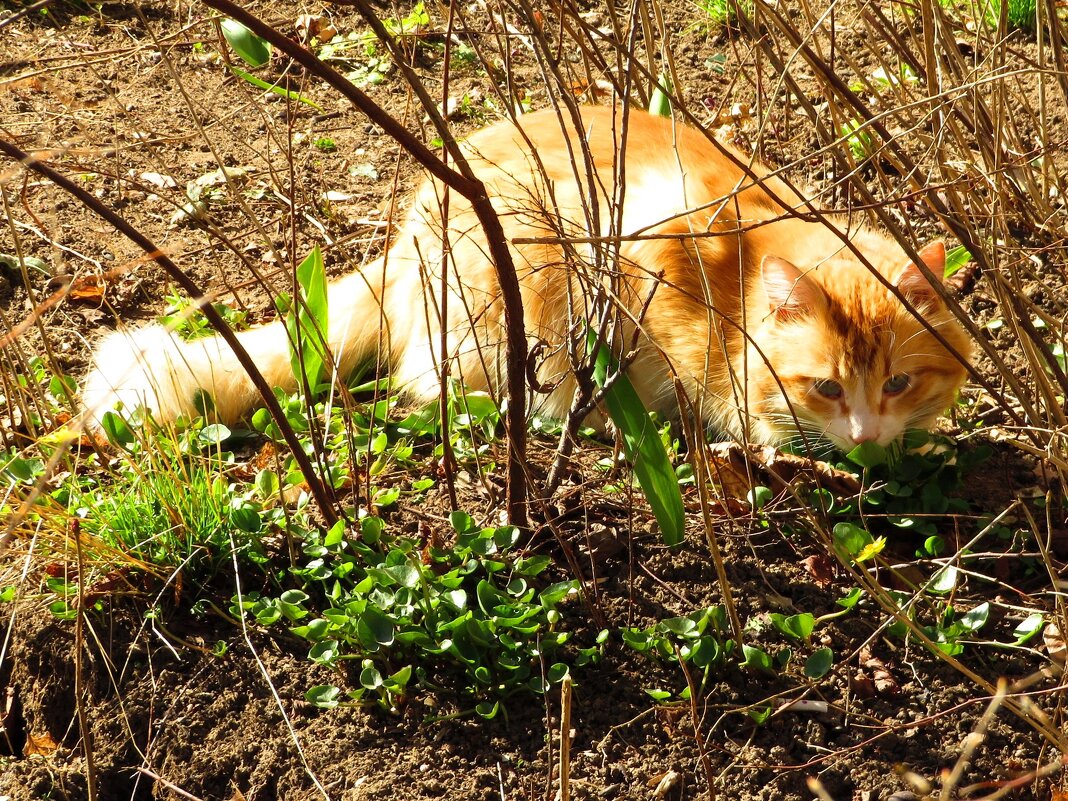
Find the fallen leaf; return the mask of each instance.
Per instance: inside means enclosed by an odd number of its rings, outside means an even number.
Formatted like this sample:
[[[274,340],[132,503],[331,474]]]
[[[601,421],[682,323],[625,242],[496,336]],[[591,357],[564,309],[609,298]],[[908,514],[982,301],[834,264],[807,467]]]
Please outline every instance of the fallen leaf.
[[[825,554],[818,554],[810,556],[803,560],[802,565],[813,579],[814,583],[822,589],[827,587],[832,583],[835,573],[835,563]]]
[[[773,447],[753,444],[745,445],[733,442],[710,444],[708,454],[710,471],[728,497],[744,498],[753,486],[767,486],[776,492],[800,482],[814,483],[838,495],[854,495],[860,491],[861,483],[854,475],[836,468],[825,462],[805,457],[782,453]]]
[[[71,301],[98,305],[102,302],[106,288],[106,282],[102,276],[93,274],[77,276],[72,282],[67,296]]]
[[[1063,636],[1057,624],[1053,622],[1049,622],[1043,631],[1042,637],[1051,661],[1064,663],[1068,654]]]
[[[302,14],[296,18],[295,28],[301,41],[306,42],[312,38],[316,38],[322,43],[328,42],[336,36],[338,32],[336,28],[328,18],[322,15]]]
[[[680,773],[674,770],[670,770],[660,776],[656,784],[653,794],[654,799],[660,799],[666,797],[669,792],[678,784],[682,777]]]
[[[944,279],[943,284],[954,293],[960,296],[965,296],[971,293],[974,288],[976,280],[980,273],[978,265],[973,261],[966,264],[960,269],[948,278]]]
[[[138,592],[137,588],[132,584],[129,578],[129,570],[122,568],[112,571],[96,581],[86,590],[83,601],[87,606],[100,598],[118,595],[130,595]]]
[[[863,700],[871,699],[877,695],[874,680],[861,671],[857,671],[849,680],[850,690],[853,696],[858,699]]]
[[[656,718],[668,736],[673,738],[678,733],[679,723],[688,711],[687,707],[680,705],[674,706],[659,706],[655,707]]]
[[[156,172],[142,172],[139,176],[142,180],[157,188],[163,189],[168,188],[177,188],[177,182],[172,176]]]
[[[19,95],[23,95],[42,92],[44,88],[40,78],[35,76],[19,79],[10,82],[0,83],[0,87]]]
[[[23,750],[23,756],[39,755],[42,756],[49,756],[58,750],[59,745],[48,732],[40,734],[36,734],[28,733],[26,743]]]
[[[182,206],[172,214],[169,221],[171,226],[177,226],[194,221],[207,218],[207,204],[199,199],[195,201],[190,201]]]
[[[45,565],[45,574],[53,578],[58,578],[62,577],[71,582],[77,581],[77,570],[71,565],[60,562],[50,562]]]
[[[860,651],[859,658],[862,668],[870,673],[875,690],[880,695],[897,695],[900,691],[900,686],[890,671],[881,659],[873,655],[867,647]]]
[[[613,85],[609,82],[605,80],[597,80],[592,82],[584,80],[579,80],[571,83],[569,87],[573,95],[577,97],[585,97],[592,102],[609,96],[613,93],[614,89]]]
[[[584,536],[580,535],[578,544],[580,553],[589,558],[598,566],[604,566],[607,560],[617,556],[624,551],[624,544],[616,533],[603,524],[595,523],[589,527]]]
[[[203,187],[223,185],[227,183],[227,179],[239,183],[244,182],[249,176],[252,171],[252,167],[245,167],[235,166],[233,167],[223,167],[202,175],[195,179],[194,184]]]

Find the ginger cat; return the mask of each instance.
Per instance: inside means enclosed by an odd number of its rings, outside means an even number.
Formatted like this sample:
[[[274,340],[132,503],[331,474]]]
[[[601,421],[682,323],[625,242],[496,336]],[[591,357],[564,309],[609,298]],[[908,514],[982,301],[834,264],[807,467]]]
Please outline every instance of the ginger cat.
[[[574,395],[567,349],[582,353],[592,297],[607,286],[626,311],[614,341],[625,348],[638,344],[627,374],[649,408],[678,413],[672,371],[707,423],[733,436],[774,444],[821,441],[847,450],[866,440],[889,444],[909,428],[927,428],[952,403],[966,369],[825,225],[788,216],[773,196],[803,212],[812,210],[805,199],[757,166],[758,186],[699,131],[637,110],[628,113],[625,159],[619,159],[622,109],[583,108],[583,133],[597,178],[588,180],[575,130],[550,110],[524,115],[518,125],[506,121],[475,133],[464,143],[474,171],[486,184],[510,242],[521,286],[529,341],[545,340],[548,355],[538,366],[539,381],[556,389],[532,396],[532,407],[548,416],[564,418]],[[441,185],[426,179],[387,255],[330,285],[328,342],[341,377],[381,349],[393,377],[415,399],[431,400],[439,393],[442,232]],[[120,403],[128,411],[142,404],[163,422],[191,412],[197,387],[212,394],[218,419],[230,423],[250,411],[258,397],[229,348],[217,337],[183,343],[159,325],[113,334],[99,343],[83,400],[93,419]],[[481,228],[469,205],[454,191],[449,197],[447,331],[452,375],[473,389],[494,389],[504,382],[503,310]],[[929,283],[893,241],[875,231],[851,230],[847,236],[871,266],[896,288],[963,359],[971,353],[970,341]],[[278,321],[237,335],[270,384],[294,390],[285,326]],[[590,234],[606,236],[613,218],[624,237],[609,270],[596,273],[590,266]],[[945,247],[938,241],[920,251],[927,268],[938,277],[944,272]],[[613,169],[625,168],[622,212],[612,218]],[[560,245],[559,237],[587,237],[586,243]],[[587,195],[596,186],[596,216]],[[543,238],[533,245],[512,240]]]

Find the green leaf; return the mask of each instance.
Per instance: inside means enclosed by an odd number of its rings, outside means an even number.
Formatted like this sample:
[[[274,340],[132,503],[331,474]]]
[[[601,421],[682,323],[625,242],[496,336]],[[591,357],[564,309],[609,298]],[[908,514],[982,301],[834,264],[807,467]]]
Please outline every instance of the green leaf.
[[[101,420],[101,425],[109,441],[114,444],[124,448],[135,441],[135,436],[124,418],[118,414],[112,411],[107,411],[103,416]]]
[[[846,596],[836,600],[836,604],[848,610],[853,608],[864,596],[866,592],[861,588],[854,586]]]
[[[774,673],[772,660],[766,651],[758,647],[744,644],[742,645],[743,659],[740,666],[752,670],[767,673]]]
[[[280,484],[277,473],[272,470],[264,469],[257,473],[254,484],[258,495],[265,499],[270,499],[278,493]]]
[[[665,447],[654,424],[632,385],[625,375],[619,375],[605,394],[605,401],[610,417],[621,435],[626,455],[660,527],[665,544],[672,546],[681,543],[684,537],[685,516],[681,493]],[[594,381],[603,388],[610,374],[617,371],[618,366],[606,347],[602,346],[597,351],[594,370]],[[597,346],[596,333],[591,329],[588,333],[588,344],[591,349]]]
[[[943,537],[936,535],[927,538],[924,542],[923,550],[925,554],[932,556],[940,556],[945,550],[946,545]]]
[[[247,82],[265,91],[267,91],[295,102],[299,102],[317,110],[321,112],[322,108],[320,105],[296,92],[288,90],[281,86],[269,83],[231,64],[230,68],[233,73]]]
[[[672,107],[670,99],[670,95],[672,91],[672,83],[668,75],[661,73],[658,77],[650,99],[648,111],[652,114],[670,118],[672,115]]]
[[[341,694],[340,688],[330,685],[320,685],[310,688],[305,695],[305,699],[314,706],[323,709],[332,709],[338,706],[340,702],[338,699]]]
[[[327,532],[323,541],[323,545],[328,548],[334,547],[342,543],[344,539],[345,529],[345,523],[344,519],[339,519]]]
[[[787,617],[778,613],[773,613],[770,617],[775,628],[790,638],[807,641],[811,636],[815,622],[814,616],[810,613],[803,613]]]
[[[500,702],[498,701],[492,702],[484,701],[477,704],[475,708],[476,714],[485,719],[489,720],[495,718],[500,710]]]
[[[420,577],[420,572],[418,568],[409,564],[397,565],[385,568],[385,572],[389,574],[400,586],[411,588],[418,586]]]
[[[754,486],[747,494],[747,500],[752,508],[755,510],[763,509],[773,498],[774,494],[770,488],[763,486]]]
[[[15,458],[4,465],[3,470],[15,479],[24,483],[32,483],[40,476],[44,473],[44,464],[43,460],[37,459],[29,459]]]
[[[576,580],[567,580],[550,585],[541,591],[538,596],[538,600],[541,605],[547,609],[555,607],[572,593],[577,593],[579,588],[579,582]]]
[[[294,635],[302,637],[313,642],[317,642],[324,639],[330,629],[331,625],[329,621],[323,618],[317,618],[304,625],[292,628],[291,631]]]
[[[862,442],[858,445],[846,455],[846,458],[855,464],[863,468],[871,468],[886,463],[888,456],[886,448],[873,441]]]
[[[985,602],[970,610],[959,618],[959,623],[967,632],[974,632],[981,628],[987,622],[990,608],[989,603]]]
[[[77,610],[69,606],[65,600],[58,600],[49,604],[48,608],[50,612],[56,619],[63,620],[74,620],[78,614]]]
[[[805,676],[811,679],[817,679],[821,678],[829,671],[833,664],[834,655],[832,649],[826,647],[822,647],[815,650],[806,661],[803,669]]]
[[[388,646],[393,643],[395,635],[395,627],[391,619],[374,607],[370,605],[361,617],[357,626],[358,630],[365,645],[376,644],[382,646]],[[365,638],[369,633],[372,639],[369,643]]]
[[[259,532],[262,526],[261,518],[257,510],[250,505],[243,504],[232,509],[230,515],[230,520],[241,530],[245,532],[254,534]]]
[[[322,381],[326,371],[327,343],[325,338],[328,327],[327,281],[321,252],[317,244],[297,268],[296,277],[300,292],[300,299],[287,317],[286,323],[289,336],[290,357],[293,374],[301,385],[305,380],[313,393]]]
[[[359,680],[362,687],[371,690],[375,690],[382,686],[384,682],[380,672],[374,666],[370,660],[364,660],[363,667],[360,673]]]
[[[648,688],[643,691],[657,702],[665,702],[671,699],[671,692],[666,690],[658,689],[648,689]]]
[[[955,566],[948,565],[935,572],[926,590],[936,594],[947,594],[953,590],[956,586],[958,581],[959,571]]]
[[[398,670],[389,677],[388,683],[393,690],[401,690],[407,687],[413,671],[412,665],[408,665]]]
[[[547,679],[552,684],[559,684],[570,672],[569,667],[563,663],[555,663],[550,666],[547,672]]]
[[[252,32],[242,24],[232,19],[226,18],[219,23],[224,37],[238,56],[253,68],[261,67],[270,60],[272,49],[270,43]]]
[[[475,524],[473,518],[465,512],[461,511],[452,511],[449,516],[450,522],[454,530],[459,534],[463,534],[475,529]]]
[[[659,626],[665,630],[680,637],[695,638],[699,636],[700,632],[697,623],[688,616],[669,618],[662,621]]]
[[[401,487],[394,487],[392,488],[386,488],[376,489],[372,498],[372,504],[379,508],[387,508],[395,504],[400,497],[401,491]]]
[[[873,540],[871,534],[864,529],[852,523],[842,522],[835,525],[832,532],[834,547],[847,560],[855,559],[863,550],[872,544]]]
[[[647,652],[653,645],[652,635],[647,631],[639,629],[629,628],[625,628],[620,631],[622,639],[625,643],[638,652]]]
[[[947,278],[953,275],[966,265],[968,262],[972,261],[972,254],[963,246],[957,246],[947,251],[945,257],[945,264],[943,278]]]
[[[369,544],[374,544],[378,542],[385,527],[381,518],[373,516],[364,517],[360,522],[362,539]]]
[[[1015,644],[1022,644],[1031,639],[1042,630],[1045,618],[1043,614],[1037,612],[1030,615],[1014,629],[1013,634],[1015,638]]]
[[[310,660],[319,664],[330,665],[336,660],[340,652],[338,640],[330,639],[317,643],[310,649],[308,657]]]
[[[232,433],[228,427],[222,424],[211,424],[204,427],[198,434],[198,441],[204,446],[216,446],[221,444],[231,437]]]
[[[699,639],[693,648],[690,655],[690,660],[696,666],[700,668],[704,668],[717,662],[721,655],[721,647],[717,640],[711,636],[704,636]]]
[[[772,707],[769,706],[765,707],[759,707],[748,710],[748,714],[757,725],[762,725],[767,721],[770,716],[772,711]]]

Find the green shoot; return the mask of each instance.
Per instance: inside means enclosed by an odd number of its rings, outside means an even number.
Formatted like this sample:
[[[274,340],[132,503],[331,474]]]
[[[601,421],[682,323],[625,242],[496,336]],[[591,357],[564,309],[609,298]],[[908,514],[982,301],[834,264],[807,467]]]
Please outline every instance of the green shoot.
[[[329,323],[327,297],[327,281],[321,252],[317,245],[297,268],[296,275],[300,298],[292,307],[286,321],[290,347],[290,359],[293,373],[301,387],[306,384],[314,396],[328,374],[328,345],[325,337]]]
[[[258,68],[264,65],[270,60],[272,49],[270,43],[252,32],[242,24],[232,19],[227,18],[221,21],[220,26],[224,38],[238,56],[252,68]]]
[[[668,545],[677,545],[684,539],[685,523],[683,503],[678,481],[659,433],[637,393],[625,375],[618,375],[618,366],[606,347],[601,346],[597,351],[594,372],[594,382],[604,388],[611,374],[614,381],[605,393],[605,405],[622,438],[625,453],[660,526],[664,542]],[[596,347],[596,336],[591,330],[588,337],[590,349]]]

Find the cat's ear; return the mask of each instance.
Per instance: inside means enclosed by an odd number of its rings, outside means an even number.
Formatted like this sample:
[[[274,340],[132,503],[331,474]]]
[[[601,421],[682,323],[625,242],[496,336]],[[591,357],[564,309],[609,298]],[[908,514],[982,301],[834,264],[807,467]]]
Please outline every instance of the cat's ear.
[[[940,299],[938,293],[915,263],[908,263],[893,283],[914,306],[920,307],[938,303]],[[945,272],[946,251],[945,246],[941,239],[928,244],[918,251],[918,255],[931,273],[941,278]]]
[[[761,274],[763,287],[768,300],[769,312],[773,313],[780,322],[810,315],[825,307],[826,297],[816,282],[788,261],[777,256],[765,255],[761,263]]]

